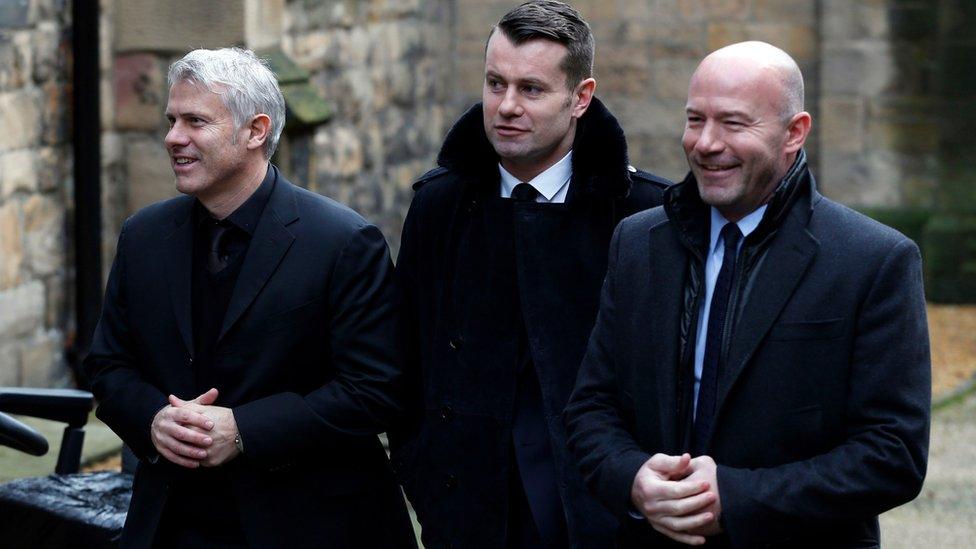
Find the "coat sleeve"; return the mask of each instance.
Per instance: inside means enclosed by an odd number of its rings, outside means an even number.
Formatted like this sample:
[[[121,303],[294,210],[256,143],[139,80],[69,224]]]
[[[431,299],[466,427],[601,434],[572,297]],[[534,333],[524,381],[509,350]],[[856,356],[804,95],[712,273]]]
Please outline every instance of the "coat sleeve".
[[[752,547],[787,538],[799,530],[809,530],[811,524],[829,525],[844,520],[873,517],[918,495],[926,471],[930,413],[930,359],[919,249],[906,238],[892,248],[876,270],[875,279],[864,300],[856,320],[847,405],[845,436],[832,450],[809,459],[769,468],[751,469],[718,466],[718,482],[722,506],[722,524],[736,547]]]
[[[156,413],[168,404],[166,395],[143,378],[138,369],[133,351],[133,343],[129,329],[125,279],[126,273],[126,221],[121,230],[116,253],[108,280],[100,318],[94,333],[91,348],[83,363],[85,373],[91,382],[93,393],[99,403],[96,414],[103,421],[112,428],[140,459],[154,461],[158,455],[151,440],[150,431],[152,421]]]
[[[631,431],[635,428],[633,406],[622,394],[617,373],[614,341],[616,280],[621,235],[628,223],[626,219],[615,231],[610,248],[607,274],[602,289],[599,311],[578,376],[576,385],[564,414],[570,448],[579,465],[586,483],[610,510],[623,520],[627,519],[631,507],[630,492],[637,471],[651,456],[639,447]]]
[[[396,318],[393,267],[385,240],[379,229],[371,224],[356,229],[343,247],[334,266],[327,291],[331,361],[338,374],[323,386],[305,395],[289,392],[278,393],[234,408],[234,415],[245,446],[245,454],[251,462],[269,467],[284,465],[312,450],[339,448],[348,437],[371,436],[384,431],[399,412],[400,364],[394,342],[394,327]]]

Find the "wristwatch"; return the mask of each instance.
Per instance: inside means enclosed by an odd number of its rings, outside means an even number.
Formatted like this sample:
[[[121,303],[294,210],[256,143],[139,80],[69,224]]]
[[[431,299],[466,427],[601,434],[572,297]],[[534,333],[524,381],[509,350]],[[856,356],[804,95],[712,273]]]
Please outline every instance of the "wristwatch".
[[[235,435],[234,439],[234,443],[236,447],[241,454],[243,454],[244,450],[243,441],[242,443],[242,438],[239,432]]]

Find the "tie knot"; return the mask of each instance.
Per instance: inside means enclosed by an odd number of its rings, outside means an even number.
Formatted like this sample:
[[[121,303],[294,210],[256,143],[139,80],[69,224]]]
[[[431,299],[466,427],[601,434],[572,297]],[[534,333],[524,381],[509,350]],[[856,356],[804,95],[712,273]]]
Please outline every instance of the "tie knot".
[[[721,236],[723,236],[726,253],[729,253],[736,254],[738,250],[738,245],[742,237],[742,234],[736,223],[732,222],[728,222],[721,230]]]
[[[531,185],[527,183],[519,183],[514,188],[511,197],[517,201],[524,202],[533,202],[539,196],[539,192]]]

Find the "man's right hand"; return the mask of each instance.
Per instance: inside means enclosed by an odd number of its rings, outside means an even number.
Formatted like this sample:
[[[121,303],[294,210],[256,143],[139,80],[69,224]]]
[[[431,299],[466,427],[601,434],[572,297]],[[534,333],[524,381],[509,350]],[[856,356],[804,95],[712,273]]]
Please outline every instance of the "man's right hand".
[[[151,440],[161,456],[178,465],[188,468],[197,468],[207,456],[207,449],[214,441],[208,433],[214,426],[213,421],[201,413],[185,408],[178,408],[168,404],[154,416],[151,426]],[[204,405],[210,405],[216,400],[217,392],[214,388],[193,400]]]
[[[658,453],[651,457],[639,470],[632,485],[631,500],[635,507],[648,521],[654,529],[674,540],[691,545],[699,545],[705,542],[705,536],[688,533],[689,530],[699,528],[712,522],[715,518],[712,513],[705,510],[713,501],[715,496],[709,489],[708,483],[694,480],[683,480],[689,473],[690,455],[670,456]]]

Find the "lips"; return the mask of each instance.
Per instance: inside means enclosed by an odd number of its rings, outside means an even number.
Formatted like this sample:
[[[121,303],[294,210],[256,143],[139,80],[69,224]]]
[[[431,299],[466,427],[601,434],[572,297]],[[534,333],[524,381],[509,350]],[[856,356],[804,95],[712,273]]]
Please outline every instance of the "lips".
[[[513,126],[501,125],[497,125],[493,127],[495,131],[498,135],[508,137],[512,137],[524,134],[530,130]]]
[[[703,175],[715,177],[721,177],[730,173],[741,165],[740,163],[732,161],[715,161],[717,160],[705,161],[695,159],[694,162],[696,166],[700,169]]]
[[[173,169],[176,171],[184,171],[189,169],[198,162],[198,159],[194,157],[183,155],[175,155],[171,157],[172,161]]]

